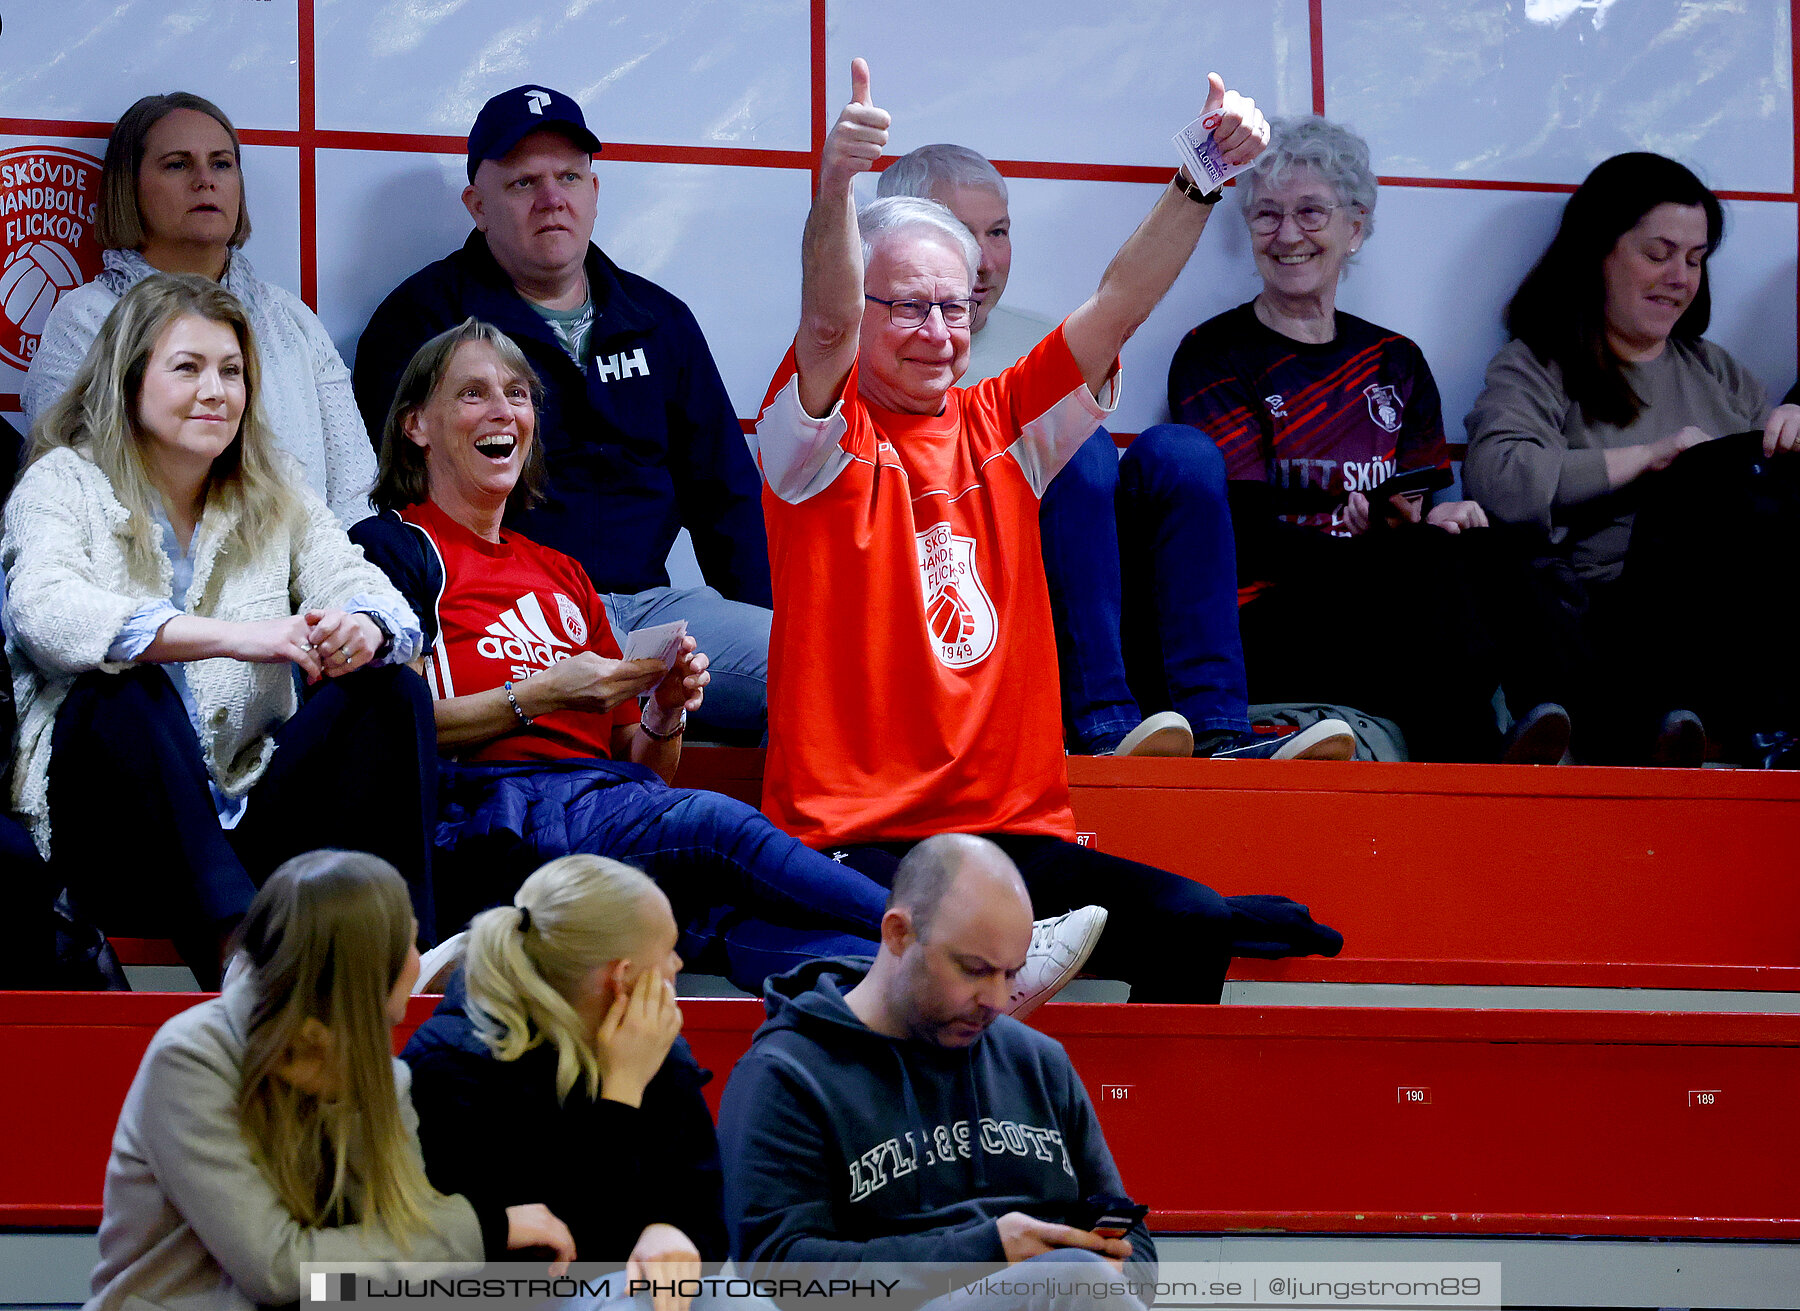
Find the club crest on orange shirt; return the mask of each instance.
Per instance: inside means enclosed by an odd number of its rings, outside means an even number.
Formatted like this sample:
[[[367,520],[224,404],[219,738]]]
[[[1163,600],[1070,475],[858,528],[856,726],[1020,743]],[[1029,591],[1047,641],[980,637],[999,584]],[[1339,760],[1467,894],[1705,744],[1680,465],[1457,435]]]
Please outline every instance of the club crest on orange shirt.
[[[916,533],[926,622],[934,652],[941,663],[955,669],[977,664],[993,651],[997,634],[997,613],[980,579],[977,567],[975,539],[954,534],[948,522],[941,522]]]

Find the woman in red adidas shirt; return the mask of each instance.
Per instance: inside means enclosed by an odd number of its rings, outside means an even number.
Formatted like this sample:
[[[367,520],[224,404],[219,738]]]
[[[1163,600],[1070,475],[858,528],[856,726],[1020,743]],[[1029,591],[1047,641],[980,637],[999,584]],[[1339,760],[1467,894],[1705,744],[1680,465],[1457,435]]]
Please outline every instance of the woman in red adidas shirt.
[[[438,884],[445,925],[511,897],[526,875],[545,861],[578,850],[640,866],[664,888],[685,931],[680,954],[759,992],[763,978],[819,955],[874,955],[887,892],[871,879],[806,848],[742,802],[715,793],[672,788],[687,714],[700,708],[708,660],[684,637],[672,669],[655,660],[623,661],[596,591],[579,562],[502,527],[509,499],[540,496],[545,470],[534,436],[536,377],[518,348],[500,331],[471,319],[422,346],[401,379],[385,428],[375,500],[384,513],[357,526],[353,537],[414,603],[434,647],[421,669],[433,691],[443,765]],[[1056,989],[1037,976],[1059,955],[1056,987],[1080,966],[1041,932],[1028,971],[1035,1004]]]

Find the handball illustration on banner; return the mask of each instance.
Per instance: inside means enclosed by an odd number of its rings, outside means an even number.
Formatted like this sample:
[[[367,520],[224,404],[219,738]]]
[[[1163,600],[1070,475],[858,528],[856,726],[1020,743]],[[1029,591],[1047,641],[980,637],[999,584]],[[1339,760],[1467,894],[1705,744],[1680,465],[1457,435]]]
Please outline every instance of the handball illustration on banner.
[[[29,366],[48,316],[60,297],[99,274],[103,263],[95,235],[101,168],[97,158],[66,148],[27,146],[0,151],[0,360],[21,370]]]

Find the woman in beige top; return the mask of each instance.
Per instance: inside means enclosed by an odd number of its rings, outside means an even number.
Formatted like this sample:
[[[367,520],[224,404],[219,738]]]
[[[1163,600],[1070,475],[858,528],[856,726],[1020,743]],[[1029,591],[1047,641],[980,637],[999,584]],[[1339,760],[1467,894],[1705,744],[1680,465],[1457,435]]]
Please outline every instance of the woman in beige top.
[[[152,1039],[120,1114],[106,1173],[100,1251],[87,1311],[140,1307],[228,1309],[295,1303],[306,1294],[302,1268],[309,1263],[475,1261],[519,1248],[548,1247],[562,1264],[576,1255],[567,1228],[542,1204],[478,1206],[431,1189],[420,1156],[407,1067],[392,1057],[392,1026],[401,1019],[420,966],[406,884],[388,863],[360,852],[318,851],[287,861],[261,887],[240,930],[243,970],[220,995],[169,1020]]]
[[[1792,679],[1758,674],[1769,665],[1760,627],[1772,599],[1743,563],[1775,551],[1795,527],[1800,495],[1800,406],[1770,407],[1762,384],[1728,352],[1702,338],[1711,311],[1707,261],[1724,235],[1720,202],[1686,167],[1658,155],[1635,151],[1600,163],[1570,198],[1552,244],[1515,294],[1506,316],[1512,340],[1489,366],[1485,389],[1468,416],[1464,486],[1495,520],[1536,525],[1546,532],[1545,570],[1557,577],[1577,647],[1577,749],[1588,759],[1697,765],[1711,752],[1762,764],[1779,730],[1800,727]]]

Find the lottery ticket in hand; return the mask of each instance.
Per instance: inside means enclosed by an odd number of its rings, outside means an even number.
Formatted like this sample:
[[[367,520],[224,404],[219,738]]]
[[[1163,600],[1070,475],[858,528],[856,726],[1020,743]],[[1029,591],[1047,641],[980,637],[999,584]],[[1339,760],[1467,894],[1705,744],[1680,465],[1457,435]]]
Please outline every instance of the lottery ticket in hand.
[[[633,631],[627,635],[621,652],[624,660],[657,659],[661,661],[665,669],[671,669],[679,656],[681,640],[687,635],[686,620],[678,620],[673,622]]]
[[[1222,116],[1223,110],[1213,110],[1196,119],[1177,133],[1173,139],[1193,181],[1205,191],[1211,191],[1223,186],[1226,181],[1253,166],[1254,161],[1234,165],[1225,160],[1212,134]]]

